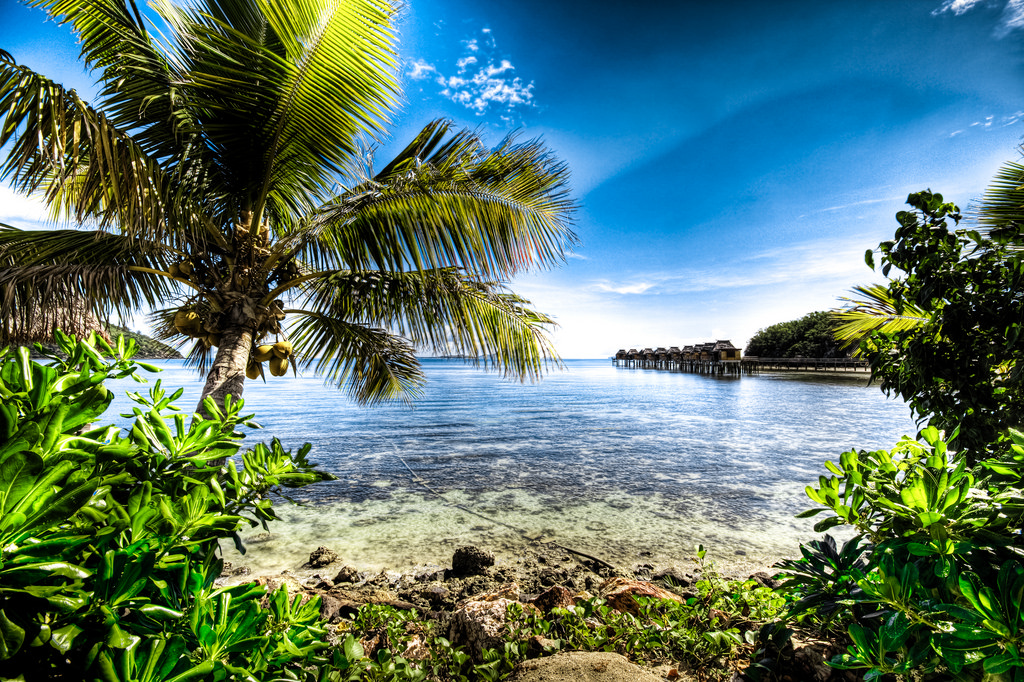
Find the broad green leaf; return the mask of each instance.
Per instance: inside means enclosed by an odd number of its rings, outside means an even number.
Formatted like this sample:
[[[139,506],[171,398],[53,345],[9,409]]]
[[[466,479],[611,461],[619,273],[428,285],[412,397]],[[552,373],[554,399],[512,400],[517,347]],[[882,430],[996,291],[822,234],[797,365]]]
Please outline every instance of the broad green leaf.
[[[25,640],[25,632],[23,628],[10,620],[4,610],[0,608],[0,660],[4,660],[10,658],[20,650]]]
[[[54,647],[64,655],[73,647],[75,641],[81,634],[84,631],[75,624],[70,624],[62,628],[52,631],[51,636],[51,642]]]
[[[352,634],[348,634],[344,642],[343,648],[346,658],[350,661],[356,661],[362,659],[365,655],[363,648],[359,642]]]

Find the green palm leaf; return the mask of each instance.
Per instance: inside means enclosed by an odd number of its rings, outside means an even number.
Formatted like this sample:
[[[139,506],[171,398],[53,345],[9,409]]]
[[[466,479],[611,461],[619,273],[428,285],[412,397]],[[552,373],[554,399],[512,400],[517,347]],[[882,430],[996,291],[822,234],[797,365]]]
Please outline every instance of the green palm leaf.
[[[423,270],[455,265],[482,276],[504,278],[529,267],[560,261],[577,239],[564,220],[574,205],[568,194],[567,167],[553,159],[537,140],[519,144],[509,137],[494,149],[487,149],[477,135],[462,131],[444,140],[450,129],[445,121],[429,124],[406,149],[375,176],[366,168],[365,177],[339,198],[322,209],[312,227],[318,238],[310,247],[311,258],[318,266],[360,270]]]
[[[190,214],[174,208],[182,197],[170,187],[170,181],[158,162],[147,154],[131,136],[113,126],[107,118],[84,102],[74,93],[0,55],[0,110],[6,115],[0,133],[0,146],[11,145],[11,150],[0,170],[0,176],[12,179],[16,188],[25,193],[42,193],[54,218],[72,218],[79,222],[93,221],[101,228],[115,227],[124,233],[152,239],[164,239],[167,225],[189,224]]]
[[[102,74],[100,95],[103,111],[112,125],[122,130],[133,130],[134,141],[152,157],[163,158],[176,152],[177,147],[173,131],[185,109],[175,103],[175,91],[172,85],[178,78],[161,45],[151,37],[134,0],[93,0],[86,2],[75,0],[33,0],[30,5],[44,9],[61,23],[69,23],[80,37],[82,59],[89,68]]]
[[[161,5],[181,37],[180,54],[189,80],[186,86],[193,106],[207,114],[195,130],[182,130],[187,135],[201,136],[217,167],[230,171],[216,179],[223,191],[241,200],[232,210],[253,210],[259,219],[265,207],[276,226],[293,224],[323,200],[356,149],[355,142],[359,134],[379,135],[396,100],[395,61],[388,19],[392,11],[388,4],[371,0],[344,2],[325,0],[257,0],[247,3],[217,3],[218,13],[177,8],[167,1]]]
[[[318,351],[320,358],[305,361],[307,365],[313,365],[318,373],[339,386],[347,386],[350,396],[359,403],[373,404],[386,400],[398,398],[408,400],[417,395],[424,379],[412,345],[383,329],[366,326],[311,311],[297,311],[294,338],[300,353],[305,349]]]
[[[0,317],[10,322],[7,333],[16,339],[40,312],[63,307],[70,300],[86,300],[97,317],[106,318],[112,311],[123,317],[142,307],[154,305],[163,298],[171,296],[177,288],[161,272],[166,268],[167,252],[164,247],[106,233],[70,230],[24,231],[6,226],[0,226],[0,311]]]
[[[416,346],[436,353],[461,355],[480,365],[504,368],[506,375],[535,380],[547,366],[558,364],[558,356],[546,334],[555,324],[550,318],[527,307],[529,303],[496,284],[482,281],[464,274],[453,267],[439,270],[409,273],[375,272],[339,272],[314,280],[306,285],[309,306],[339,319],[357,320],[365,325],[388,328],[410,339]]]
[[[929,322],[931,317],[928,312],[909,302],[898,304],[887,287],[879,284],[867,286],[858,286],[853,289],[861,298],[840,298],[850,304],[846,309],[834,312],[834,316],[840,323],[835,332],[836,339],[844,343],[844,347],[858,346],[861,341],[876,332],[889,334],[917,329]],[[862,352],[857,348],[853,355],[858,355]]]
[[[1024,240],[1024,222],[1022,222],[1022,207],[1024,207],[1024,163],[1008,162],[1000,168],[992,182],[987,187],[983,198],[979,205],[971,212],[971,218],[994,238],[1004,238],[1019,244]]]

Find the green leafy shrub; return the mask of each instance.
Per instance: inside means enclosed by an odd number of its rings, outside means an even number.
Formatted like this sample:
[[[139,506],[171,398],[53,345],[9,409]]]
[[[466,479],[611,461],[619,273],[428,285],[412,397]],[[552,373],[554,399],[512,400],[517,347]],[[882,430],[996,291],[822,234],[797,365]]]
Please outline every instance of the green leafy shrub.
[[[831,313],[824,311],[817,311],[806,315],[800,319],[774,324],[755,333],[748,342],[745,351],[746,355],[753,356],[783,358],[808,357],[814,358],[829,357],[842,357],[843,351],[833,335],[837,325]]]
[[[862,538],[858,536],[844,543],[839,549],[833,536],[825,535],[823,540],[816,540],[800,547],[801,559],[780,561],[776,566],[782,570],[787,577],[781,587],[788,595],[791,601],[787,606],[787,616],[798,619],[809,618],[822,629],[826,631],[837,625],[834,620],[845,612],[847,596],[857,590],[857,581],[862,578],[867,564],[863,557],[865,550],[861,545]]]
[[[327,679],[324,634],[316,599],[305,603],[281,589],[271,594],[254,583],[220,588],[213,583],[223,565],[216,555],[219,540],[234,537],[244,522],[254,525],[276,518],[268,494],[283,487],[299,486],[329,478],[307,462],[308,444],[292,455],[276,440],[240,453],[238,425],[256,425],[240,413],[242,402],[228,402],[222,410],[208,400],[208,420],[195,415],[188,425],[172,404],[182,391],[167,396],[158,382],[144,395],[134,393],[133,425],[127,434],[112,426],[94,426],[114,397],[102,384],[107,378],[136,377],[137,364],[130,362],[134,347],[120,338],[115,349],[95,337],[81,343],[58,333],[61,356],[44,365],[30,360],[27,348],[0,350],[0,667],[7,678],[137,681],[208,679]],[[209,466],[209,461],[231,457],[223,467]]]
[[[390,682],[409,682],[417,680],[449,680],[456,682],[505,679],[521,660],[571,650],[618,652],[637,662],[671,661],[691,669],[702,680],[728,679],[748,656],[761,621],[777,618],[783,605],[783,598],[753,581],[725,581],[714,575],[713,566],[705,565],[710,579],[699,581],[694,587],[696,594],[681,602],[640,598],[636,614],[618,612],[600,598],[580,599],[574,606],[553,609],[548,615],[514,601],[509,605],[502,647],[484,650],[478,663],[444,637],[436,621],[420,621],[415,613],[377,604],[366,605],[337,628],[346,638],[337,662],[342,678]],[[406,655],[411,644],[420,650],[419,660],[409,660]],[[374,642],[374,651],[367,652],[360,642]]]
[[[1024,166],[1012,163],[1003,166],[974,215],[977,230],[960,227],[960,208],[928,190],[908,195],[911,210],[897,212],[894,238],[879,244],[882,274],[901,273],[889,281],[886,293],[893,306],[887,319],[899,321],[908,312],[916,324],[883,325],[860,341],[860,350],[870,361],[873,375],[886,393],[903,397],[921,422],[957,436],[959,452],[971,464],[1003,451],[1001,433],[1024,424],[1024,336],[1024,261],[1021,257],[1024,234],[1020,208],[1024,199]],[[866,259],[874,269],[874,254],[869,250]]]
[[[1024,506],[1020,484],[1024,461],[1024,433],[1008,431],[1009,455],[983,461],[969,470],[964,459],[954,455],[938,430],[930,426],[921,432],[921,441],[904,438],[892,450],[844,452],[838,464],[827,463],[831,476],[821,476],[817,486],[808,486],[807,495],[821,506],[803,514],[808,517],[827,510],[832,513],[816,525],[817,531],[848,523],[858,531],[858,541],[868,540],[866,566],[852,560],[857,544],[845,556],[835,554],[829,571],[820,557],[805,550],[803,559],[785,564],[790,586],[802,586],[797,611],[826,618],[844,617],[852,643],[846,653],[832,660],[834,667],[864,670],[866,681],[890,674],[931,679],[1024,680],[1024,667],[1019,648],[1024,639],[1024,563],[1021,559]]]

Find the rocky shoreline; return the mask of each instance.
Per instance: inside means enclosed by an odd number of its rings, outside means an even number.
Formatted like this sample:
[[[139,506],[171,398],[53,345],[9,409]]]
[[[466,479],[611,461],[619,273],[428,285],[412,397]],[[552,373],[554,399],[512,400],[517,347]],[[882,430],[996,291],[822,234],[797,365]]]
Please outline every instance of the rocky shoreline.
[[[546,614],[553,608],[569,606],[580,598],[601,597],[617,610],[635,609],[634,595],[682,601],[697,595],[692,589],[698,581],[712,573],[724,580],[752,580],[772,590],[780,585],[771,566],[732,565],[727,569],[693,560],[684,565],[658,566],[641,563],[623,571],[602,561],[558,547],[529,552],[502,561],[479,547],[465,546],[455,550],[449,567],[437,564],[423,565],[408,571],[360,571],[327,547],[317,547],[300,569],[254,578],[246,567],[226,564],[219,583],[226,584],[252,580],[272,590],[285,583],[290,593],[321,599],[321,619],[335,626],[353,617],[364,604],[379,604],[414,612],[423,621],[434,621],[442,627],[453,646],[460,646],[477,658],[484,648],[500,648],[507,605],[515,601]],[[800,676],[791,679],[840,679],[823,662],[832,644],[813,641],[803,648]],[[676,668],[642,670],[622,658],[617,667],[628,666],[621,677],[599,679],[649,679],[638,675],[655,675],[651,679],[692,680]],[[578,656],[586,652],[573,652],[577,656],[570,661],[561,653],[552,657],[551,665],[590,665]],[[400,654],[415,661],[418,654],[412,645]],[[362,642],[369,656],[382,643]],[[535,679],[562,679],[548,670]],[[541,656],[544,642],[531,643]],[[577,673],[566,673],[565,679],[592,679],[576,677]],[[528,676],[513,679],[531,680]]]
[[[308,561],[295,569],[286,569],[275,575],[260,575],[259,579],[277,583],[286,582],[305,591],[329,591],[337,586],[350,591],[376,593],[387,590],[414,604],[425,607],[426,601],[415,599],[416,586],[439,584],[444,586],[447,596],[439,601],[435,589],[428,601],[438,607],[451,606],[474,595],[495,590],[514,581],[525,595],[536,594],[557,585],[576,590],[593,592],[600,583],[612,577],[661,582],[671,587],[684,587],[702,577],[702,569],[696,557],[687,557],[681,562],[666,564],[648,562],[649,552],[640,552],[639,561],[628,568],[609,564],[601,559],[557,545],[542,545],[536,550],[521,548],[516,554],[508,557],[474,546],[465,546],[455,550],[450,565],[428,563],[401,570],[367,570],[355,562],[347,561],[331,548],[319,547],[312,551]],[[727,580],[742,580],[752,578],[763,584],[775,572],[772,566],[781,556],[764,562],[743,555],[708,562],[718,576]],[[246,565],[226,563],[219,583],[230,584],[253,579],[252,571]]]

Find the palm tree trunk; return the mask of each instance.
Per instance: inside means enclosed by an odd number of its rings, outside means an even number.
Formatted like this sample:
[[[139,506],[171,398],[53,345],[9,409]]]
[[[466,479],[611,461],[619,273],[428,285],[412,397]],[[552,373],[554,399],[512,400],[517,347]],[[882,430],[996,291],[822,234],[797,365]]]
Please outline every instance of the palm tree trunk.
[[[246,368],[252,344],[252,333],[246,327],[227,328],[222,333],[221,342],[213,364],[210,370],[196,411],[203,415],[209,416],[203,408],[203,403],[206,397],[211,397],[219,406],[223,406],[226,396],[230,394],[235,401],[242,397]]]

